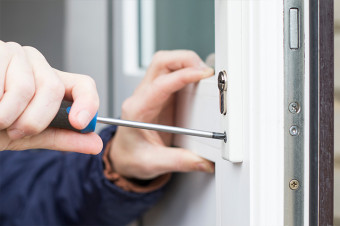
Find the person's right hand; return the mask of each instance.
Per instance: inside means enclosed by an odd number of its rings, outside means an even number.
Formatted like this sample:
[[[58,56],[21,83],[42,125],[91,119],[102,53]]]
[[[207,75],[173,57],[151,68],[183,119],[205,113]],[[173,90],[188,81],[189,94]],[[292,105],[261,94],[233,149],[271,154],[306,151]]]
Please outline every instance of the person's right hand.
[[[99,103],[99,99],[94,81],[88,76],[63,72],[53,69],[39,51],[32,47],[23,47],[16,43],[10,42],[7,43],[0,41],[0,151],[5,150],[22,150],[36,148],[50,149],[95,154],[100,152],[102,148],[102,141],[96,133],[82,134],[67,130],[52,128],[47,128],[57,113],[63,98],[74,101],[69,117],[70,122],[73,127],[81,130],[87,126],[98,110]]]

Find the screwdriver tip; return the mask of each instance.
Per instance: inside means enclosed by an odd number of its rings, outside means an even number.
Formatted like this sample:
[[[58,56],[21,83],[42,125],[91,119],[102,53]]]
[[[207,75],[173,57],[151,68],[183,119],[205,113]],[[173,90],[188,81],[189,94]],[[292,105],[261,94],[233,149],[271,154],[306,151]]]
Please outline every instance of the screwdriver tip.
[[[213,132],[213,134],[212,138],[217,139],[224,140],[225,144],[227,141],[227,137],[225,132],[223,133],[219,133]]]

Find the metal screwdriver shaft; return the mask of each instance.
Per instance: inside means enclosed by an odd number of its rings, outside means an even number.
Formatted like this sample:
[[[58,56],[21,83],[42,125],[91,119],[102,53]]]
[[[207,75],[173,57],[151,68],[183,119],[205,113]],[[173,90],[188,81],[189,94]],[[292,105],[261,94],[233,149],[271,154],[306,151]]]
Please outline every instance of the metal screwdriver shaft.
[[[118,119],[99,117],[97,117],[97,123],[101,123],[114,125],[121,126],[136,128],[143,129],[152,130],[171,133],[188,135],[216,139],[225,140],[227,134],[223,133],[212,132],[197,130],[189,129],[177,127],[162,125],[147,123],[131,121]]]
[[[49,127],[59,128],[66,129],[81,133],[87,133],[94,132],[97,123],[111,124],[112,125],[123,126],[142,129],[153,130],[163,132],[173,133],[187,135],[202,137],[222,140],[227,141],[226,133],[211,132],[198,130],[189,129],[177,127],[162,125],[147,123],[124,120],[111,118],[98,117],[97,114],[91,120],[87,127],[81,130],[75,128],[70,124],[69,119],[69,115],[72,106],[72,102],[67,101],[63,100],[61,104],[60,108],[57,114],[50,124]]]

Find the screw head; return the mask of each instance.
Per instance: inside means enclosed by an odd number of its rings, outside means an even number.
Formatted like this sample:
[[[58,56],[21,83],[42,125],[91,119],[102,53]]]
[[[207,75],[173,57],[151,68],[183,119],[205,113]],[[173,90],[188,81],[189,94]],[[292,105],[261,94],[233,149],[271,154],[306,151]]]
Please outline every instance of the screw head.
[[[290,102],[288,109],[289,107],[289,111],[293,114],[299,113],[300,111],[300,106],[298,102],[292,102],[291,104]]]
[[[292,179],[289,183],[289,185],[290,189],[295,190],[297,190],[299,187],[299,181],[295,179]]]
[[[299,127],[295,125],[294,125],[292,126],[291,126],[289,131],[290,133],[290,135],[294,136],[298,136],[300,132],[299,129]]]

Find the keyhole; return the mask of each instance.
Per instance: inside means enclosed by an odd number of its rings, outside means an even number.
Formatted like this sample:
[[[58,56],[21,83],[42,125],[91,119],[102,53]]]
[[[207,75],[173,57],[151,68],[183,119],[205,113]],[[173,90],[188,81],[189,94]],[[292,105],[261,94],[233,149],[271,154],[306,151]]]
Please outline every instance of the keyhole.
[[[226,99],[227,81],[227,73],[224,71],[220,71],[218,77],[218,87],[220,95],[220,113],[224,115],[226,115],[227,109],[226,103]]]

